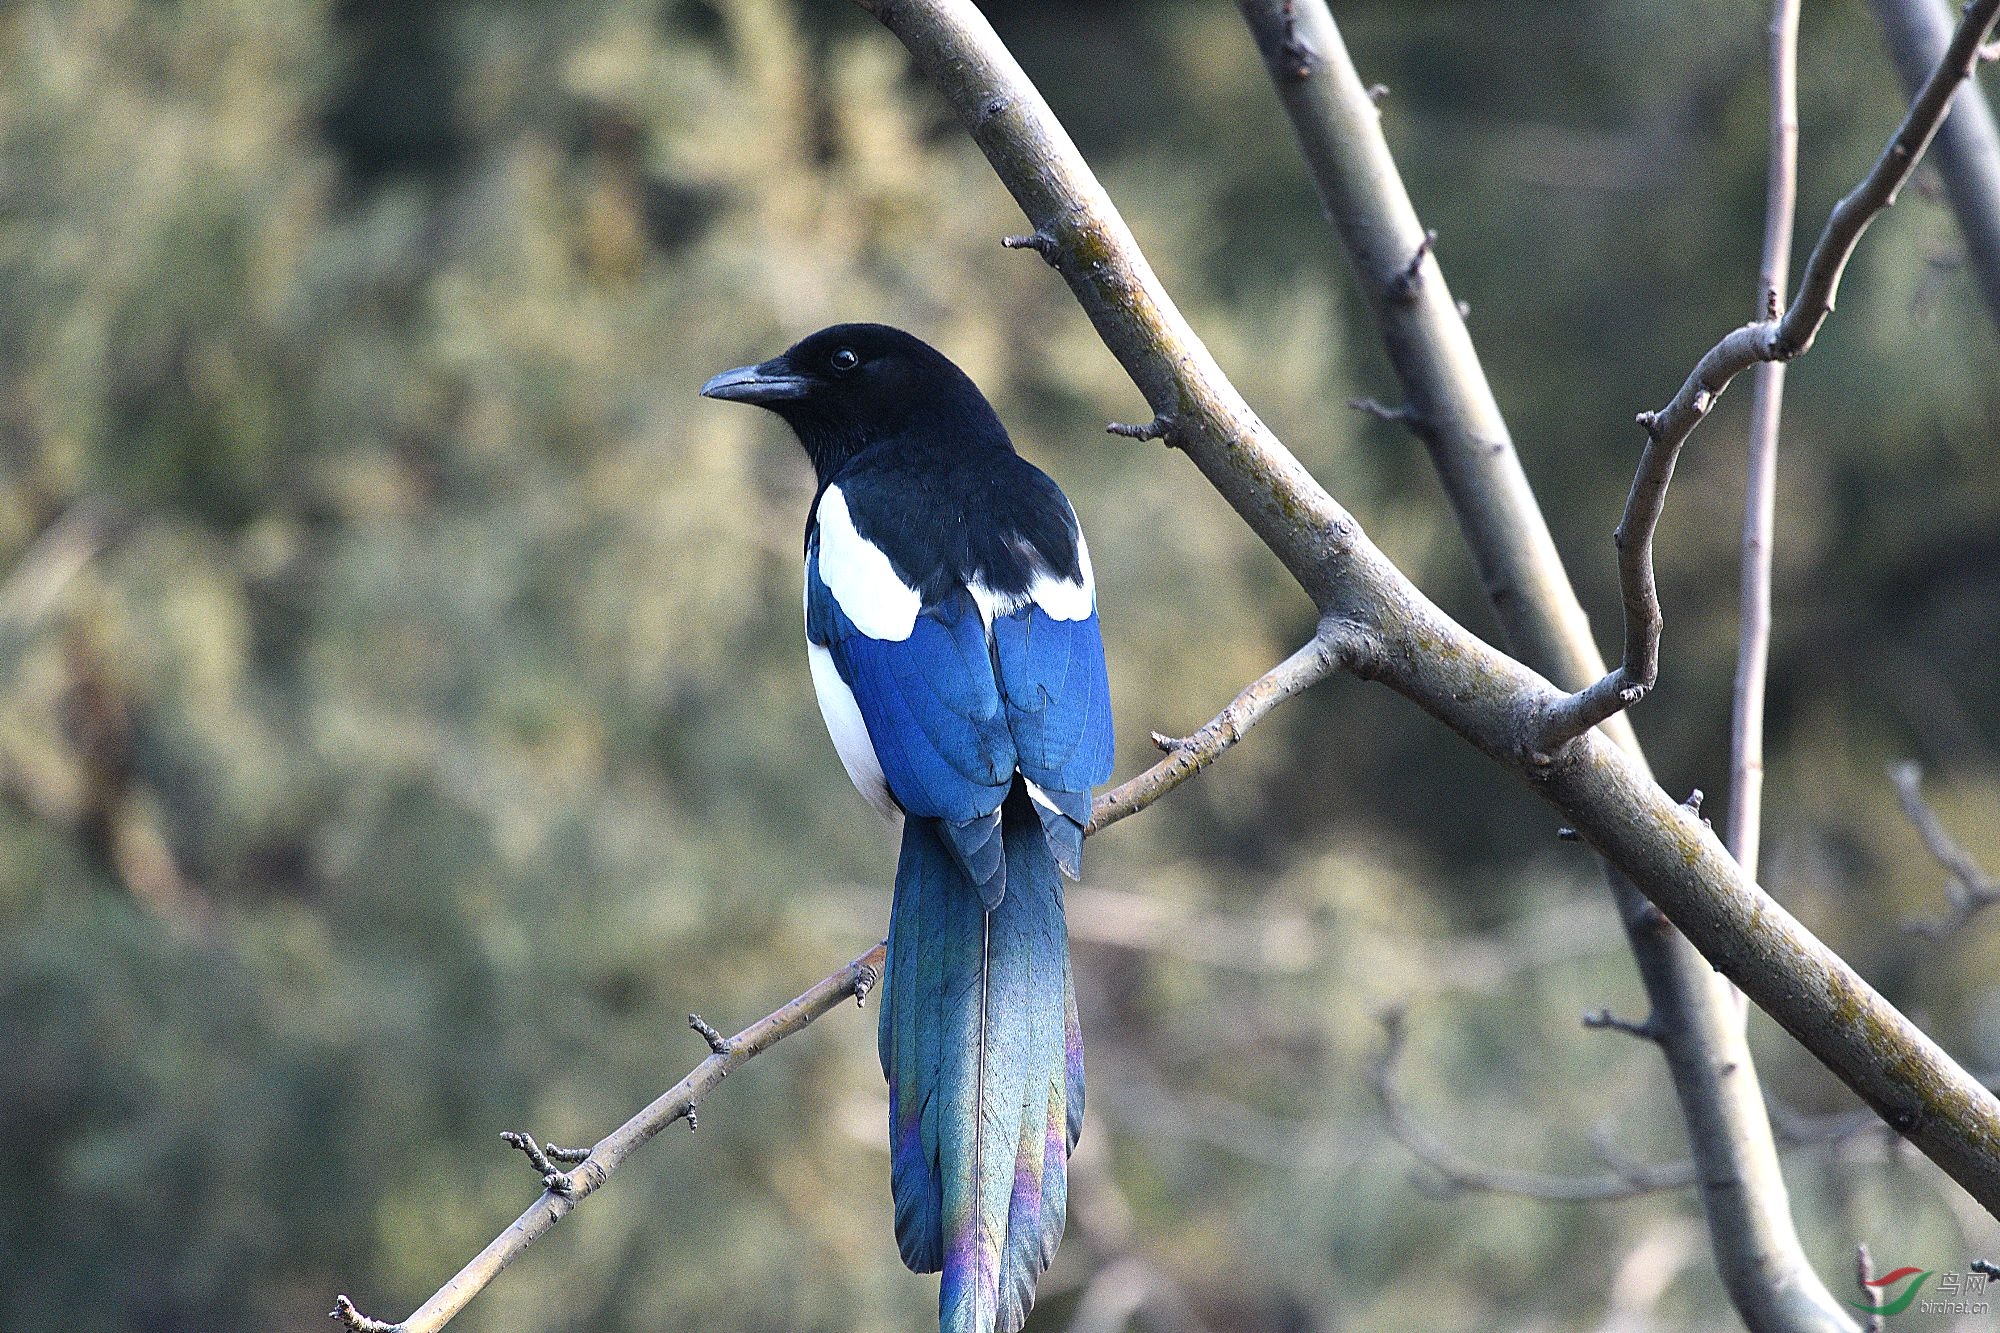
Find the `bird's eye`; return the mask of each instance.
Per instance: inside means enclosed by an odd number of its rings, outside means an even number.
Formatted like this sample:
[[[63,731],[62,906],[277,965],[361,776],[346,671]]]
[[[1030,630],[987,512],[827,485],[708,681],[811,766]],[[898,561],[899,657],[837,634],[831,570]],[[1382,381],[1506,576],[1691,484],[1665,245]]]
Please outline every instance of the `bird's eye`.
[[[833,370],[839,373],[845,373],[854,369],[858,364],[860,359],[854,350],[843,348],[833,352],[830,362]]]

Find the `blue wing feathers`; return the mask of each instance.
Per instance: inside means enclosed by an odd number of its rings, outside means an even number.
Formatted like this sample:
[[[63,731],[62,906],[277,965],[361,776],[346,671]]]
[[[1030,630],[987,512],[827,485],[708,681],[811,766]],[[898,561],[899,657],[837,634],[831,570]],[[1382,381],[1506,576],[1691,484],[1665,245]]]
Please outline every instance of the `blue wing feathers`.
[[[906,812],[961,823],[991,814],[1000,807],[1016,766],[1016,754],[994,678],[982,624],[964,591],[922,610],[906,640],[876,640],[857,629],[818,575],[817,550],[809,548],[806,565],[806,618],[809,639],[828,648],[836,669],[853,694],[891,792]]]
[[[948,846],[970,883],[976,887],[983,904],[989,909],[998,905],[1006,891],[1005,865],[1001,813],[997,809],[992,814],[960,824],[944,823],[940,828]]]
[[[1108,684],[1097,615],[1078,621],[1058,621],[1032,602],[1012,615],[996,618],[993,634],[1000,689],[1021,772],[1047,791],[1084,792],[1110,777],[1111,743]]]
[[[1108,682],[1097,615],[1076,621],[1058,621],[1032,602],[1012,614],[995,618],[990,641],[967,592],[960,588],[922,610],[906,640],[874,640],[856,628],[818,576],[816,549],[809,549],[806,564],[808,636],[829,649],[837,670],[853,692],[892,793],[908,813],[938,817],[960,824],[998,810],[1016,769],[1047,792],[1085,792],[1109,778],[1112,753]]]

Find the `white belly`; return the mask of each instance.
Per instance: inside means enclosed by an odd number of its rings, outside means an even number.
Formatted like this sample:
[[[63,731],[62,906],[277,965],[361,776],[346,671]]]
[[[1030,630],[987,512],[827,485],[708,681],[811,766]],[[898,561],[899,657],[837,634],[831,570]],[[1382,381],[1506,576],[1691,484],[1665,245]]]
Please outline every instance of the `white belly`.
[[[840,676],[827,647],[808,643],[809,666],[825,724],[852,783],[869,802],[890,822],[900,822],[901,812],[889,790],[882,769],[854,695]]]

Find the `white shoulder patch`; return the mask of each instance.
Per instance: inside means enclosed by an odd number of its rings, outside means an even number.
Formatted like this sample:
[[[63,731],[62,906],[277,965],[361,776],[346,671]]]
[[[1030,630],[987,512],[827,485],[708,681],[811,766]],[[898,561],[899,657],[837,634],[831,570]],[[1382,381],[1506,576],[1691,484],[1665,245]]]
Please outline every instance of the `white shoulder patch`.
[[[852,691],[842,679],[827,647],[808,643],[809,667],[825,723],[841,760],[856,789],[886,818],[896,823],[901,812],[888,788],[880,762]]]
[[[975,581],[967,585],[967,590],[975,602],[987,631],[990,633],[995,620],[1013,614],[1030,600],[1029,595],[999,593],[989,588],[983,583]]]
[[[903,583],[883,551],[858,533],[839,486],[828,486],[818,506],[819,575],[840,608],[862,633],[876,640],[899,641],[909,638],[922,605],[920,593]]]
[[[1044,570],[1039,570],[1029,590],[1029,598],[1053,619],[1060,621],[1080,621],[1088,618],[1094,611],[1094,575],[1087,545],[1079,530],[1077,538],[1077,554],[1081,581],[1056,576]]]

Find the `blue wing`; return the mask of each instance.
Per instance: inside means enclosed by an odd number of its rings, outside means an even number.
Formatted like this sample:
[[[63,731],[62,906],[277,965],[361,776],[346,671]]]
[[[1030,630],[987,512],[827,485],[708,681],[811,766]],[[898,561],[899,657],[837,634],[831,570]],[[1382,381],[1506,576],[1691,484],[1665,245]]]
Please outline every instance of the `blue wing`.
[[[1112,737],[1107,671],[1096,610],[1082,620],[1058,620],[1032,600],[1012,614],[996,618],[993,627],[994,650],[1009,731],[1017,748],[1019,771],[1047,793],[1086,793],[1111,775]]]
[[[961,588],[917,613],[910,635],[900,640],[874,639],[857,627],[820,577],[817,542],[808,547],[806,566],[807,639],[828,649],[838,674],[852,692],[889,790],[906,814],[944,820],[948,839],[975,884],[994,882],[1001,865],[999,811],[1017,768],[1017,751],[1003,708],[983,624],[972,597]]]

